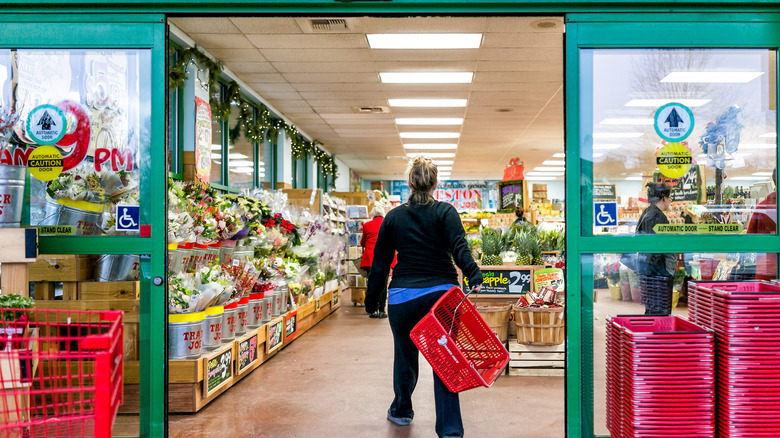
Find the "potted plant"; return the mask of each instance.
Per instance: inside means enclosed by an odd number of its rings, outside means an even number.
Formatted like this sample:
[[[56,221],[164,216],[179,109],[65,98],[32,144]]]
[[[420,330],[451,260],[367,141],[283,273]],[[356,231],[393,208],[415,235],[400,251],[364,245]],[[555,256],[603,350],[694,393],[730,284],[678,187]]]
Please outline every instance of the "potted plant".
[[[608,285],[610,292],[612,300],[621,300],[620,277],[620,262],[609,263],[606,267],[605,274],[608,281]]]

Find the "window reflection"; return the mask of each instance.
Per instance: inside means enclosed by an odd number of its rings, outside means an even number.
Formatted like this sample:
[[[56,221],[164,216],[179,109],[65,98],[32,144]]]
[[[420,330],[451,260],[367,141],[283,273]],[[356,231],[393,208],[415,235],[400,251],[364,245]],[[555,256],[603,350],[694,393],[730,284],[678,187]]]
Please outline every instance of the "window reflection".
[[[212,111],[212,133],[211,160],[210,183],[223,184],[222,171],[223,128],[223,123]],[[222,96],[222,86],[218,85],[212,93],[214,98],[219,102],[221,102]]]
[[[239,121],[241,114],[240,108],[235,104],[231,110],[228,125],[230,128],[228,139],[229,148],[228,152],[229,186],[233,188],[253,188],[254,174],[254,160],[253,145],[246,137],[244,131],[239,125]],[[253,120],[253,109],[249,108],[244,115],[248,117],[251,124]]]

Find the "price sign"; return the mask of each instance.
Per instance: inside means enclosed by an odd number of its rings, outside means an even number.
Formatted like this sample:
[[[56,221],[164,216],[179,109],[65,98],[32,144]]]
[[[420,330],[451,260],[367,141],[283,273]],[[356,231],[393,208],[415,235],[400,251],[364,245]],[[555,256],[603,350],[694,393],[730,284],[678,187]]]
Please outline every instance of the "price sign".
[[[616,184],[593,184],[593,199],[600,200],[616,200]]]
[[[237,374],[240,375],[249,369],[250,366],[258,360],[257,348],[258,346],[258,335],[256,332],[240,340],[238,344],[238,361]]]
[[[208,397],[230,382],[233,375],[233,349],[231,344],[231,347],[217,352],[204,358],[204,370],[205,374],[204,383],[204,397]]]
[[[282,346],[284,338],[285,320],[281,317],[273,320],[266,325],[267,334],[266,339],[266,354],[273,352]]]
[[[480,295],[489,295],[493,294],[497,295],[508,294],[523,294],[531,291],[533,268],[525,268],[523,269],[482,269],[483,281]],[[464,277],[464,290],[468,289],[468,282]]]
[[[297,310],[287,314],[285,317],[285,342],[289,342],[294,338],[297,333]],[[319,303],[319,300],[316,301]]]

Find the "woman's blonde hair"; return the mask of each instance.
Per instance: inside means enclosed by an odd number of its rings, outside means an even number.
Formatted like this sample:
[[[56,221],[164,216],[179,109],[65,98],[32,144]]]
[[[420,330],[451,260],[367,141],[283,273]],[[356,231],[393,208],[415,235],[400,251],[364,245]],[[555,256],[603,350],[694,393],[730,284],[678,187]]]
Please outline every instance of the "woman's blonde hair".
[[[425,204],[434,200],[430,192],[436,186],[438,174],[437,166],[433,163],[431,159],[421,156],[417,156],[409,162],[407,172],[408,183],[411,190],[411,194],[409,198],[409,204]]]

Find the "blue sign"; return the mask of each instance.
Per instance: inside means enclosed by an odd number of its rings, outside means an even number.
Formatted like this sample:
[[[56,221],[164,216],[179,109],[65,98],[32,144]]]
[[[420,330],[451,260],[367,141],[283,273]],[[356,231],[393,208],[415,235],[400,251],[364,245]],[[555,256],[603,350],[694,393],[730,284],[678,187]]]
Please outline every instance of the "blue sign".
[[[616,227],[618,224],[618,208],[616,202],[594,202],[594,225],[600,227]]]
[[[117,204],[116,217],[116,231],[140,231],[140,206],[136,205],[129,205]]]
[[[654,123],[657,134],[663,139],[670,142],[682,141],[690,135],[694,126],[694,116],[689,108],[679,103],[669,103],[658,109],[655,115]]]

